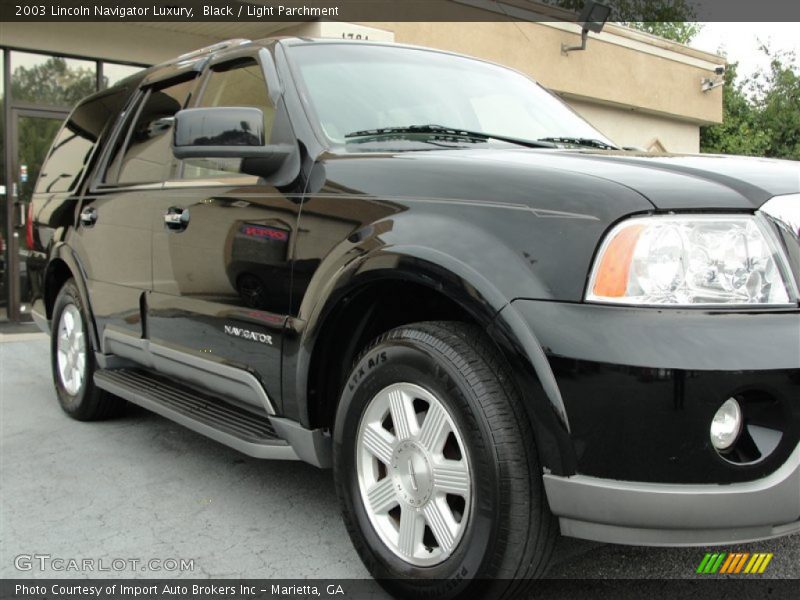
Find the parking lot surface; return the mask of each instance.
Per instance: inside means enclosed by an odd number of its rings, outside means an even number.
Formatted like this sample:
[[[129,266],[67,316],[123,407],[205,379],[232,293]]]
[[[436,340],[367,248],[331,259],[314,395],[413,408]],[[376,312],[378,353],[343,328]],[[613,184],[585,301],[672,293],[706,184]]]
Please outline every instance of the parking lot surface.
[[[79,423],[66,417],[58,406],[51,382],[48,339],[42,335],[0,335],[0,578],[129,576],[133,577],[308,578],[357,579],[369,577],[351,545],[341,521],[330,473],[299,462],[270,462],[249,458],[144,410],[132,407],[124,418],[100,423]],[[645,548],[604,545],[563,538],[558,547],[550,578],[696,578],[695,571],[706,550],[698,548]],[[192,559],[194,569],[142,571],[141,566],[112,573],[41,571],[35,563],[30,570],[17,570],[15,557],[35,554],[110,562],[115,559],[158,560]],[[800,578],[800,535],[736,546],[722,550],[775,553],[765,577]]]

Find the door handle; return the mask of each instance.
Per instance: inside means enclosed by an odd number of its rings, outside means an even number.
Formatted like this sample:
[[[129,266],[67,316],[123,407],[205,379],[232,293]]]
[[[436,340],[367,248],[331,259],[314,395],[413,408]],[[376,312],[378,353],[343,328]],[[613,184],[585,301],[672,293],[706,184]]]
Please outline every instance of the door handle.
[[[87,227],[91,227],[96,223],[97,219],[97,210],[93,207],[87,207],[82,210],[80,214],[80,223]]]
[[[164,217],[165,228],[174,231],[180,231],[185,230],[189,222],[189,210],[175,207],[170,207]]]

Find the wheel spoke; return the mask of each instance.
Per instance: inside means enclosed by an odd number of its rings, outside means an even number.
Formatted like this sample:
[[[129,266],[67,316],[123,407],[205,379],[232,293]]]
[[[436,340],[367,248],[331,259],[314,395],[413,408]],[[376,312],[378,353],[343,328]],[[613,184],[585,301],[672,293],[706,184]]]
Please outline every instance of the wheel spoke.
[[[453,518],[450,510],[443,498],[440,498],[430,502],[424,507],[423,512],[426,521],[438,543],[442,551],[449,553],[454,544],[456,532],[458,525]]]
[[[74,329],[74,320],[72,312],[68,309],[65,309],[62,321],[64,326],[65,331],[68,336],[71,336]]]
[[[469,494],[470,484],[469,474],[463,461],[442,460],[434,464],[433,468],[434,488],[438,491],[465,497]]]
[[[363,444],[371,454],[386,465],[390,465],[394,447],[394,440],[390,440],[390,434],[381,427],[374,424],[370,424],[365,428],[363,436]]]
[[[390,477],[386,477],[375,484],[374,484],[367,493],[370,506],[375,513],[386,513],[392,508],[398,504],[394,485]]]
[[[58,338],[57,347],[60,353],[64,353],[65,354],[69,347],[69,337],[64,329],[62,330]]]
[[[429,406],[426,417],[421,426],[419,436],[419,443],[430,452],[435,453],[440,451],[445,442],[449,428],[445,411],[439,405],[431,403]]]
[[[75,346],[75,348],[82,351],[85,347],[85,342],[83,334],[81,331],[76,331],[75,333],[73,342]]]
[[[413,410],[413,406],[409,398],[404,395],[400,390],[393,390],[389,395],[390,409],[396,437],[402,441],[410,438],[414,432],[416,423],[416,416]]]
[[[407,557],[413,557],[414,552],[422,533],[422,523],[418,517],[418,513],[414,509],[404,506],[401,510],[398,544],[400,552]]]

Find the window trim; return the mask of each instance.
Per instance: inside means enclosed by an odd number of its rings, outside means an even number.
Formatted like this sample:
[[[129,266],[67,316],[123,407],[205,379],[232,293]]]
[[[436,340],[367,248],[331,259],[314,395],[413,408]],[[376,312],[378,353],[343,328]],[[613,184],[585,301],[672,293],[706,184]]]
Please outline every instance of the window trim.
[[[164,182],[170,179],[174,170],[174,159],[167,175],[157,182],[133,182],[121,184],[117,181],[109,183],[104,180],[108,171],[111,154],[116,143],[124,133],[121,150],[123,158],[128,149],[133,129],[145,105],[153,90],[164,89],[188,81],[193,81],[194,85],[181,108],[182,110],[192,105],[195,100],[198,87],[205,75],[195,70],[189,70],[181,73],[174,78],[158,80],[154,82],[145,80],[131,95],[131,102],[120,115],[92,179],[91,193],[104,193],[114,191],[124,191],[140,189],[159,189],[163,187]],[[126,129],[125,122],[131,110],[135,111]],[[121,161],[118,169],[122,167]]]

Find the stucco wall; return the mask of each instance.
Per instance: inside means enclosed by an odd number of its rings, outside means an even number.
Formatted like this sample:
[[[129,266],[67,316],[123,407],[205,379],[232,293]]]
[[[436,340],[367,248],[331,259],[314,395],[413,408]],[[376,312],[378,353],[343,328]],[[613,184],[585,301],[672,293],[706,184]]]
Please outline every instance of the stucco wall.
[[[623,147],[636,147],[648,151],[653,151],[659,149],[658,145],[668,152],[685,153],[697,153],[699,148],[699,125],[662,116],[644,113],[628,109],[591,103],[584,101],[566,98],[565,100],[582,116],[608,137]]]
[[[697,123],[720,122],[722,117],[721,87],[706,93],[701,91],[701,78],[713,75],[713,66],[724,63],[723,59],[672,44],[644,43],[651,37],[627,32],[624,28],[608,26],[608,31],[596,36],[592,33],[586,50],[562,55],[561,43],[576,44],[580,42],[579,27],[572,24],[520,23],[493,22],[489,23],[375,23],[375,27],[393,30],[396,42],[424,45],[471,55],[507,65],[531,76],[550,89],[577,97],[589,98]]]
[[[609,24],[600,35],[592,34],[586,51],[561,54],[561,43],[574,44],[579,42],[579,27],[571,23],[447,22],[418,23],[390,22],[357,24],[338,23],[264,24],[243,23],[161,24],[117,23],[23,23],[4,29],[3,44],[27,49],[144,63],[157,63],[224,38],[240,36],[254,38],[275,34],[286,34],[335,37],[354,33],[370,34],[370,39],[415,44],[463,53],[500,63],[524,72],[561,95],[592,123],[619,144],[648,148],[656,138],[670,152],[698,152],[699,124],[722,121],[721,87],[704,94],[700,88],[701,78],[713,76],[713,67],[724,62],[722,58]]]

